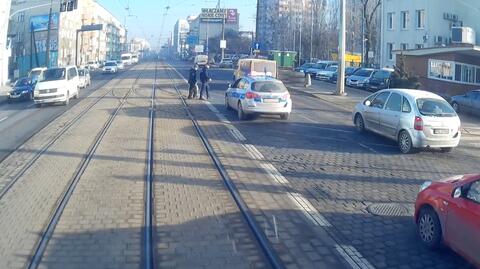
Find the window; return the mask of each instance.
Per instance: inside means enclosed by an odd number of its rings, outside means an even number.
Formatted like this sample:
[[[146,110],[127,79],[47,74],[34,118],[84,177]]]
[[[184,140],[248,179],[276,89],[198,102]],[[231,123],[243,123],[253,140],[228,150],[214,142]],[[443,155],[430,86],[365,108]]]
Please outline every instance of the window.
[[[20,22],[24,22],[25,18],[25,12],[20,12],[18,15],[18,20],[16,21]]]
[[[467,194],[467,199],[471,200],[477,203],[480,203],[480,181],[475,181],[470,187]]]
[[[409,17],[409,15],[408,11],[402,11],[401,14],[401,27],[404,31],[405,30],[408,28]]]
[[[437,60],[430,59],[429,62],[429,77],[432,78],[451,80],[453,80],[454,76],[454,65],[452,62]]]
[[[406,43],[402,43],[401,46],[401,50],[408,50],[408,44]]]
[[[396,112],[400,112],[402,107],[402,96],[396,93],[392,93],[385,107],[386,110],[394,111]]]
[[[415,44],[415,48],[418,49],[423,49],[424,48],[423,44]]]
[[[387,29],[390,30],[394,30],[394,13],[392,12],[388,13],[387,14]]]
[[[416,10],[416,28],[419,29],[424,29],[425,27],[425,10]]]
[[[372,103],[374,99],[375,99],[378,94],[376,93],[374,94],[370,95],[372,96],[367,97],[367,99],[365,99],[364,104],[368,101],[370,101],[370,103]]]
[[[390,92],[383,92],[380,94],[372,101],[371,106],[373,107],[382,109],[390,94]]]
[[[420,98],[416,101],[418,109],[420,113],[421,114],[425,116],[446,117],[453,117],[457,115],[456,113],[453,109],[448,102],[442,99],[426,98]]]
[[[393,56],[394,44],[392,43],[387,43],[387,50],[388,56],[388,60],[392,61],[393,60]]]
[[[475,82],[476,84],[480,84],[480,68],[477,67],[476,72],[476,78]]]
[[[461,82],[470,83],[475,83],[475,67],[473,66],[465,65],[461,65]]]
[[[238,84],[237,89],[243,89],[245,86],[245,80],[243,79],[242,78]]]
[[[235,82],[232,86],[232,88],[238,88],[239,82],[240,84],[241,79],[239,79],[236,81]]]
[[[403,96],[402,112],[406,113],[410,113],[411,111],[411,106],[409,100],[404,97]]]

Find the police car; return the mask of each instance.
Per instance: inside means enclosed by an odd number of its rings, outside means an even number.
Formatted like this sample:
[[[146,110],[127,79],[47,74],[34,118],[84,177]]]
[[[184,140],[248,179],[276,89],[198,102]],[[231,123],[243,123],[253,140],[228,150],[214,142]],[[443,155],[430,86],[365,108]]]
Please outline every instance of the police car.
[[[244,120],[254,114],[268,114],[279,115],[284,120],[288,119],[292,109],[292,101],[289,93],[286,87],[280,80],[267,76],[257,77],[247,76],[236,80],[234,84],[229,86],[225,94],[225,105],[227,109],[233,109],[237,111],[239,120]]]

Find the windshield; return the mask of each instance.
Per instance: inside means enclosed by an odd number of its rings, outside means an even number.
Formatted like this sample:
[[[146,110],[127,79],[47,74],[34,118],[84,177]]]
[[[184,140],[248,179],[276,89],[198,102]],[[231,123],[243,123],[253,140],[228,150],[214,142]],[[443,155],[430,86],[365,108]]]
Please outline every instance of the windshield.
[[[264,61],[254,61],[252,62],[253,68],[252,72],[263,73],[267,73],[267,75],[271,76],[275,76],[276,64],[276,62]]]
[[[327,68],[326,71],[332,71],[336,72],[338,68],[337,66],[331,66]]]
[[[383,71],[383,70],[381,71],[376,71],[373,75],[372,77],[375,78],[382,79],[386,79],[390,78],[391,72],[387,71]]]
[[[21,87],[30,85],[30,79],[28,78],[23,78],[19,79],[15,84],[15,87]]]
[[[81,69],[79,69],[78,72],[79,76],[84,76],[85,74],[85,70]]]
[[[121,59],[124,60],[129,60],[132,58],[129,56],[122,56]]]
[[[272,93],[285,92],[287,91],[287,89],[282,82],[276,81],[260,81],[252,83],[252,90],[256,92],[268,92]]]
[[[114,62],[108,62],[104,65],[107,66],[116,66],[118,65]]]
[[[426,116],[447,117],[451,117],[456,116],[456,113],[449,103],[444,100],[429,98],[421,98],[416,101],[418,109],[421,114]]]
[[[370,77],[371,73],[372,75],[373,70],[371,70],[361,69],[357,71],[352,75],[363,77]]]
[[[314,68],[319,69],[325,69],[327,65],[328,64],[322,63],[317,63],[319,64],[315,64],[314,67]]]
[[[353,74],[357,69],[354,67],[347,67],[345,71],[346,74],[349,75]]]
[[[45,73],[44,77],[44,81],[50,81],[61,80],[65,79],[66,71],[66,69],[64,68],[54,68],[52,69],[48,69]]]

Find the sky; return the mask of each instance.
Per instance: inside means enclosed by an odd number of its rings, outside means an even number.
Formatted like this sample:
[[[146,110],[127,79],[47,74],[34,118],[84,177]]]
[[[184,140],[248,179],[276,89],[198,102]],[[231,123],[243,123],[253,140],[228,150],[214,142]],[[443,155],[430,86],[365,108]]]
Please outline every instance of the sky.
[[[184,19],[190,15],[197,15],[201,12],[201,8],[215,8],[218,0],[118,0],[96,0],[104,7],[111,12],[123,23],[126,21],[129,39],[133,37],[138,37],[147,39],[153,47],[157,47],[160,39],[164,44],[173,31],[174,25],[178,19]],[[254,30],[255,26],[256,4],[256,0],[221,0],[221,7],[232,8],[238,8],[240,15],[240,26],[241,30],[250,31]],[[170,7],[165,18],[165,23],[162,31],[162,19],[167,6]],[[130,9],[127,15],[126,9],[127,5]]]

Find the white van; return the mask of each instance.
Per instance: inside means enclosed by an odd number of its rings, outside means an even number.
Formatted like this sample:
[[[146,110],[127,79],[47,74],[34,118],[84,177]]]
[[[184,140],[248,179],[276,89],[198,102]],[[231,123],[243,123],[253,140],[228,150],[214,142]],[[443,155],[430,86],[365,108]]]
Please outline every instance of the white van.
[[[78,98],[79,92],[79,78],[78,71],[76,66],[70,66],[66,67],[59,67],[47,69],[44,74],[44,80],[37,83],[34,93],[34,101],[37,106],[47,103],[54,103],[61,102],[65,105],[68,105],[71,97]]]
[[[34,82],[42,81],[44,77],[44,72],[48,69],[45,67],[40,67],[36,68],[33,68],[29,73],[28,77],[32,79],[33,83]]]
[[[121,60],[125,66],[133,64],[132,63],[132,54],[130,53],[123,53],[125,54],[121,54]]]
[[[137,64],[139,61],[138,54],[132,54],[132,64]]]
[[[277,78],[277,65],[276,61],[271,60],[257,59],[239,59],[237,68],[234,73],[234,79],[235,81],[243,77],[248,76],[261,76]]]
[[[194,64],[195,64],[199,66],[204,66],[208,64],[208,56],[206,55],[198,55],[195,57]]]

